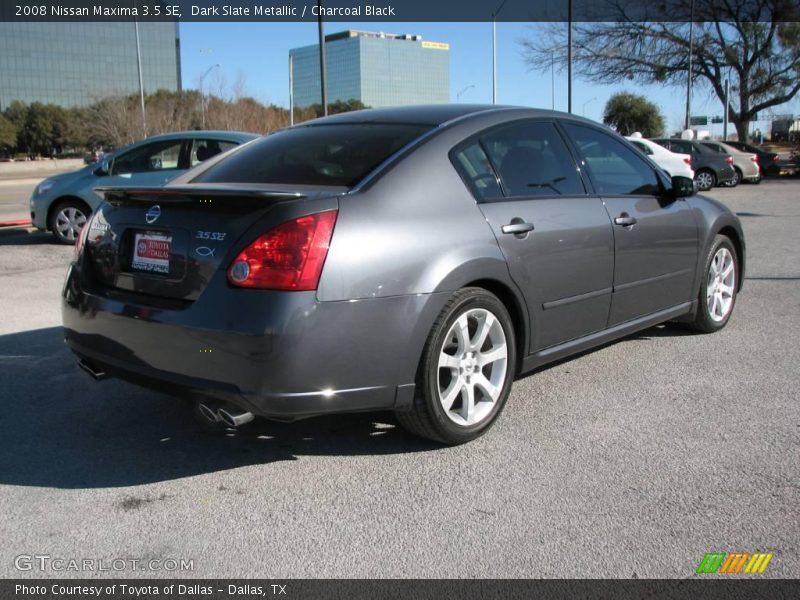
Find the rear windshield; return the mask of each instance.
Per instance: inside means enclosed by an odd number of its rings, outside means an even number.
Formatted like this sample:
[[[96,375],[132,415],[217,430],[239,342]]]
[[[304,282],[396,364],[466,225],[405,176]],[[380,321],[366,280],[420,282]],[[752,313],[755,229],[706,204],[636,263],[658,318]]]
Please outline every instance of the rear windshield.
[[[301,127],[277,132],[253,143],[214,165],[196,177],[192,182],[219,183],[303,184],[353,187],[384,161],[397,151],[431,129],[430,125],[384,124],[344,124]]]

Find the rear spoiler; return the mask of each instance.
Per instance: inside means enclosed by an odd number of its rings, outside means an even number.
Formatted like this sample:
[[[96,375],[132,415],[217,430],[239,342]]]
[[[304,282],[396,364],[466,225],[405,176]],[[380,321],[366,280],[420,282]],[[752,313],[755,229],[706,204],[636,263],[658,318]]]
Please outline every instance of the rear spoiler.
[[[136,187],[98,187],[93,189],[97,192],[103,194],[106,200],[112,204],[123,201],[130,202],[158,202],[167,204],[192,203],[202,203],[213,198],[246,199],[256,200],[260,199],[273,201],[306,198],[305,194],[298,192],[275,190],[262,190],[244,189],[233,187],[213,187],[179,186],[166,187],[158,186],[146,187],[142,186]]]

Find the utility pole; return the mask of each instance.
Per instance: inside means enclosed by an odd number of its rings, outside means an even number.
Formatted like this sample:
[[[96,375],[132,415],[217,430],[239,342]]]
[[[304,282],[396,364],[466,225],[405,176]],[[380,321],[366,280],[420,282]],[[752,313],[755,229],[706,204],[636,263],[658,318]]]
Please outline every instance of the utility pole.
[[[321,100],[324,116],[328,115],[327,89],[326,84],[326,58],[325,43],[324,28],[322,14],[322,0],[317,0],[318,12],[318,25],[319,47],[320,71],[321,95]]]
[[[554,52],[555,51],[551,50],[551,110],[555,110],[555,88],[554,67],[555,61],[554,56]]]
[[[687,77],[687,87],[686,108],[685,129],[689,130],[691,125],[690,120],[691,106],[692,84],[693,56],[693,43],[694,37],[693,33],[694,23],[694,0],[692,0],[691,4],[689,42],[688,72]]]

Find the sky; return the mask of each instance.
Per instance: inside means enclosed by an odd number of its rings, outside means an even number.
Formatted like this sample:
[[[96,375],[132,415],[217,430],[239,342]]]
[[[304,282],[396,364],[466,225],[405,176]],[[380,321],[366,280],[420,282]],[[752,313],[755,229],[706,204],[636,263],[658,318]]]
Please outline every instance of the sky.
[[[204,89],[211,94],[221,86],[230,89],[237,80],[243,80],[247,94],[263,102],[288,107],[288,49],[317,43],[317,23],[241,23],[225,22],[211,23],[181,22],[180,27],[183,88],[197,89],[202,75],[214,64],[221,65],[209,73],[204,82]],[[492,94],[491,23],[340,23],[325,23],[325,34],[351,29],[419,34],[426,40],[450,43],[450,98],[453,103],[461,91],[460,102],[490,103]],[[551,73],[530,72],[524,63],[519,42],[520,38],[535,36],[542,24],[511,23],[497,22],[497,103],[551,108]],[[644,95],[661,108],[669,133],[681,129],[685,112],[685,87],[642,86],[634,83],[602,87],[573,78],[573,112],[600,122],[606,101],[614,92],[627,91]],[[722,103],[707,91],[695,90],[692,114],[713,116],[722,114]],[[567,74],[555,72],[555,110],[567,110]],[[721,134],[722,125],[714,125],[711,132]],[[797,100],[787,112],[799,112]],[[766,123],[758,122],[752,126],[765,128]]]

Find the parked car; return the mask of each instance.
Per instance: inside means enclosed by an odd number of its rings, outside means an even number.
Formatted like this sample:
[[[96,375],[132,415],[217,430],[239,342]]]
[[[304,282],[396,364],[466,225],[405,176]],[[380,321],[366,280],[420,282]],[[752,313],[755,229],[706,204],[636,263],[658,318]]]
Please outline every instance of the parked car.
[[[485,432],[501,412],[515,378],[545,364],[665,321],[679,320],[702,332],[720,331],[730,319],[743,278],[746,245],[738,218],[722,204],[695,194],[692,180],[669,176],[617,134],[586,119],[561,113],[523,108],[457,104],[358,111],[315,120],[270,135],[202,165],[160,187],[114,185],[81,234],[63,289],[64,338],[84,369],[97,378],[115,376],[196,398],[198,411],[210,421],[234,427],[260,416],[289,421],[316,415],[356,411],[394,410],[400,423],[417,434],[449,445],[470,441]]]
[[[699,190],[706,191],[716,186],[731,184],[735,185],[736,173],[733,167],[733,158],[721,155],[697,141],[668,138],[659,138],[651,140],[672,151],[691,155],[695,178]]]
[[[103,185],[160,185],[205,159],[256,138],[256,134],[221,131],[192,131],[159,135],[145,139],[103,156],[101,160],[76,171],[53,176],[42,181],[35,188],[30,200],[31,219],[34,226],[43,231],[51,231],[57,241],[66,244],[74,244],[84,223],[101,202],[103,197],[94,192],[94,188]]]
[[[675,153],[652,141],[644,138],[640,135],[635,134],[626,138],[635,146],[652,160],[659,166],[670,176],[678,175],[694,179],[694,172],[692,168],[691,156],[688,154]]]
[[[728,185],[735,185],[741,182],[745,182],[757,184],[761,183],[761,173],[756,154],[748,152],[742,152],[732,146],[722,142],[712,141],[703,141],[702,144],[716,152],[723,155],[732,157],[735,171],[735,182]]]
[[[761,147],[753,144],[735,141],[725,141],[726,144],[744,152],[748,152],[756,155],[762,176],[772,175],[776,175],[780,174],[780,169],[779,162],[780,158],[778,153],[768,151]]]

